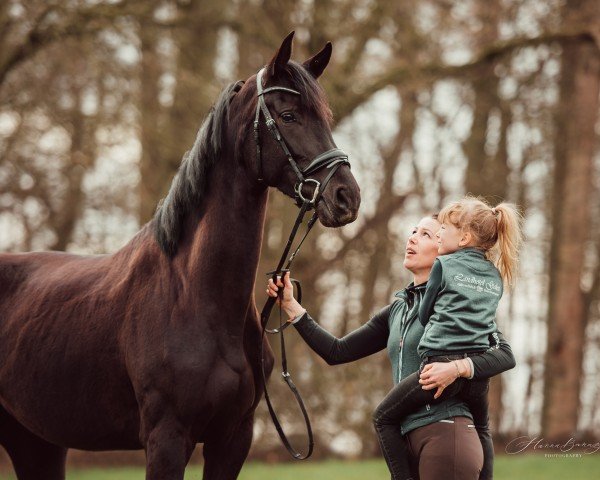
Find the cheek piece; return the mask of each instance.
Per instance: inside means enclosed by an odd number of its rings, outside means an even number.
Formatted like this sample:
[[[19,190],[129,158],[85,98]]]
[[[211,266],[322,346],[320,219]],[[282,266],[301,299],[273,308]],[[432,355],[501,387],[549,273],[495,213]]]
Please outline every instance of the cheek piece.
[[[301,169],[295,160],[269,111],[263,96],[274,91],[280,91],[300,96],[300,92],[286,87],[278,86],[263,88],[262,81],[265,69],[263,68],[258,72],[256,80],[257,84],[257,95],[258,99],[254,122],[254,136],[259,167],[259,181],[263,182],[261,148],[259,134],[259,126],[261,113],[264,118],[267,129],[282,149],[298,180],[294,187],[296,204],[308,203],[312,209],[318,203],[322,192],[338,168],[344,164],[350,165],[348,156],[343,150],[336,148],[326,151],[316,156],[305,168]],[[322,184],[315,179],[307,177],[323,168],[331,169]],[[305,197],[303,191],[304,184],[314,184],[313,194]]]

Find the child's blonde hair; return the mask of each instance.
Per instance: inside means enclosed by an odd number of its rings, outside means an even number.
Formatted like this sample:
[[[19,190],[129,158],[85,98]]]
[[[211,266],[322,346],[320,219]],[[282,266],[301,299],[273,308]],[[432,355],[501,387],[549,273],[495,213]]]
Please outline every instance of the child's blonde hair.
[[[438,213],[438,220],[442,223],[450,223],[460,229],[469,231],[473,236],[477,247],[482,248],[486,253],[486,257],[496,265],[506,285],[512,285],[516,276],[519,249],[522,241],[521,216],[516,205],[502,202],[493,208],[484,199],[471,196],[468,196],[460,200],[447,205]]]

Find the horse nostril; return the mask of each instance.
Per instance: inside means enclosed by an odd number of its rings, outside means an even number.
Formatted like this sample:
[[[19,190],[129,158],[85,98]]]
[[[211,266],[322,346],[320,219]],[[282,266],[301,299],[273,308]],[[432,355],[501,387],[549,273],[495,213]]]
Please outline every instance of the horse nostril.
[[[344,186],[338,188],[336,192],[336,196],[337,206],[341,208],[348,209],[350,205],[349,195],[348,194]]]

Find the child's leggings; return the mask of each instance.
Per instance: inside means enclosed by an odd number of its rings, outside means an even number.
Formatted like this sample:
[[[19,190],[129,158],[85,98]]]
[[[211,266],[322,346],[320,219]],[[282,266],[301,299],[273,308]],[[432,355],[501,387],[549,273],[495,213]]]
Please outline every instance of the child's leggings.
[[[493,476],[493,460],[494,454],[492,440],[489,430],[488,407],[487,393],[489,388],[489,380],[468,380],[464,378],[459,378],[446,388],[438,399],[433,399],[436,389],[424,390],[419,382],[420,373],[426,364],[434,362],[447,362],[458,359],[465,358],[466,354],[455,354],[449,355],[427,357],[422,363],[418,371],[405,378],[392,389],[377,408],[373,415],[373,421],[380,446],[393,480],[406,480],[411,479],[409,463],[409,451],[400,429],[400,425],[406,416],[431,403],[436,403],[452,396],[456,396],[466,403],[473,417],[475,427],[483,447],[484,461],[479,480],[491,480]]]

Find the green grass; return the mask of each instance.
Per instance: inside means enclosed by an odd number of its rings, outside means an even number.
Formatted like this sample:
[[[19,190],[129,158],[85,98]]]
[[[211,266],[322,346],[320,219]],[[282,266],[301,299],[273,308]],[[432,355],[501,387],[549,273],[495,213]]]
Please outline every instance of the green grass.
[[[299,479],[322,480],[389,480],[389,475],[383,460],[368,460],[370,461],[350,462],[333,461],[277,464],[271,465],[253,462],[249,462],[245,465],[239,478],[241,480],[295,480]],[[497,457],[495,467],[495,480],[552,480],[556,479],[581,480],[594,480],[600,477],[600,452],[590,455],[584,455],[580,458],[548,458],[538,455],[527,455],[523,454]],[[144,480],[144,469],[137,468],[93,468],[85,469],[69,468],[67,474],[67,480]],[[199,480],[201,476],[201,466],[191,466],[186,471],[186,480]],[[14,475],[3,472],[0,476],[0,480],[15,480]]]

